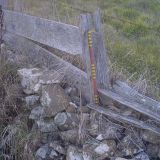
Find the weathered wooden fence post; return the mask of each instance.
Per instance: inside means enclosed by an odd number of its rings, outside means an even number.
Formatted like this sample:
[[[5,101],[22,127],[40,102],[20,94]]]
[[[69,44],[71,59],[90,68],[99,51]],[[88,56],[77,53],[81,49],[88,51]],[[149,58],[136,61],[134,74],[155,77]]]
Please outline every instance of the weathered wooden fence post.
[[[13,3],[13,7],[14,11],[23,12],[24,6],[24,1],[22,0],[14,0]]]
[[[0,0],[0,4],[4,10],[5,9],[7,8],[8,0]]]
[[[90,102],[94,102],[94,86],[93,78],[94,80],[93,73],[93,66],[91,63],[92,56],[91,58],[90,56],[90,49],[89,47],[91,44],[94,55],[94,65],[96,69],[96,84],[99,90],[100,89],[105,89],[109,88],[109,81],[108,62],[108,58],[107,53],[105,47],[102,29],[101,26],[100,10],[99,10],[93,14],[85,14],[81,15],[80,22],[80,28],[82,36],[82,54],[83,60],[85,64],[87,74],[89,83],[91,96],[90,97]],[[88,38],[88,34],[90,31],[91,36],[89,37]],[[91,42],[88,41],[91,40]]]

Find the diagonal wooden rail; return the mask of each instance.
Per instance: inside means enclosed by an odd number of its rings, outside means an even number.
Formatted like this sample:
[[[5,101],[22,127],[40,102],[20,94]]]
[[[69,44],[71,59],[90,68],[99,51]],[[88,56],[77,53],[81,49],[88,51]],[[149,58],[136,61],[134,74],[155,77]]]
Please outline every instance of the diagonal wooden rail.
[[[75,54],[82,54],[81,37],[80,31],[78,27],[76,26],[71,25],[54,21],[33,16],[28,15],[23,13],[6,10],[3,10],[4,14],[4,22],[5,30],[11,33],[17,34],[18,35],[43,44],[60,50],[68,53]]]

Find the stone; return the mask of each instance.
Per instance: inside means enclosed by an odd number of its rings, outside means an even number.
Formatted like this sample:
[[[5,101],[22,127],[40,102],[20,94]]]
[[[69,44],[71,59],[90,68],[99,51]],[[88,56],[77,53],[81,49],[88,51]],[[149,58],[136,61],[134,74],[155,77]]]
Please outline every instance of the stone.
[[[66,109],[67,112],[74,113],[80,112],[83,113],[90,113],[90,109],[86,106],[81,106],[81,107],[76,105],[76,104],[72,102],[68,103],[70,104]]]
[[[42,74],[41,70],[37,68],[27,69],[26,68],[18,70],[18,75],[20,76],[21,80],[21,84],[25,93],[27,94],[31,94],[38,93],[39,90],[41,86],[40,86],[39,82],[39,78]]]
[[[71,96],[71,101],[77,105],[78,106],[80,106],[80,103],[83,107],[84,106],[88,103],[86,101],[82,96],[81,100],[78,96],[73,95],[75,96]]]
[[[59,129],[63,131],[75,128],[78,124],[79,120],[78,122],[78,118],[77,115],[73,113],[61,112],[62,113],[58,113],[55,117],[54,119],[54,123],[56,124]]]
[[[41,142],[44,144],[49,143],[53,141],[56,141],[60,139],[59,132],[41,132],[41,136],[42,134],[41,138]]]
[[[47,117],[52,117],[56,115],[57,113],[62,111],[69,106],[70,99],[69,98],[65,93],[63,89],[60,85],[56,84],[57,85],[51,85],[43,86],[42,90],[41,103],[44,108],[44,112],[45,112]]]
[[[158,158],[160,158],[160,151],[159,149]]]
[[[56,151],[52,150],[51,151],[49,155],[49,158],[54,159],[56,157],[58,157],[58,153],[57,155]]]
[[[66,160],[93,160],[93,158],[91,154],[92,153],[90,153],[86,151],[81,151],[83,150],[76,148],[78,147],[73,146],[69,146],[67,151],[67,155]]]
[[[99,155],[104,157],[105,158],[109,157],[114,155],[116,148],[116,142],[113,140],[106,140],[102,142],[94,149],[94,152]]]
[[[160,144],[160,136],[159,136],[156,134],[152,132],[146,130],[141,133],[141,134],[144,141],[154,144]]]
[[[25,102],[28,109],[33,109],[33,106],[37,104],[38,102],[40,97],[35,95],[33,95],[25,97]]]
[[[160,146],[159,145],[155,145],[150,143],[150,144],[147,145],[147,153],[150,157],[155,158],[157,158],[159,153],[159,150]]]
[[[68,142],[74,144],[76,144],[78,141],[78,130],[74,129],[72,130],[71,130],[60,132],[60,136],[61,138],[64,142]]]
[[[41,118],[45,116],[44,109],[43,107],[39,106],[38,106],[33,109],[32,110],[30,114],[29,119],[31,119],[36,120]]]
[[[126,135],[117,146],[119,150],[123,156],[133,156],[138,153],[144,150],[145,150],[145,145],[144,145],[142,140],[139,135],[140,134],[135,131],[133,132],[135,133],[127,131],[125,134],[126,134]]]
[[[61,154],[66,155],[66,149],[65,151],[64,146],[63,148],[59,141],[53,141],[55,142],[51,142],[49,145],[49,147],[56,151],[57,152]]]
[[[126,160],[128,159],[118,157],[113,160]]]
[[[46,133],[51,132],[58,132],[58,129],[56,125],[55,125],[53,120],[52,119],[50,120],[41,120],[43,119],[39,120],[36,122],[39,130],[42,132]]]
[[[67,86],[65,89],[66,95],[67,93],[70,97],[77,96],[78,96],[78,90],[74,87]]]
[[[45,70],[44,72],[43,70],[43,73],[39,79],[39,83],[45,85],[54,84],[58,84],[62,82],[64,78],[64,76],[61,72],[61,75],[58,71],[54,70],[50,70],[52,71]]]
[[[140,153],[133,158],[132,160],[150,160],[148,155],[144,152],[142,152]]]
[[[69,95],[69,97],[72,90],[72,87],[68,86],[65,88],[65,93]]]
[[[60,83],[62,81],[63,77],[56,71],[42,71],[41,69],[35,68],[33,68],[29,69],[26,68],[18,70],[18,75],[20,76],[21,80],[21,84],[23,88],[23,91],[27,94],[31,94],[40,93],[42,85],[51,84]]]
[[[72,102],[70,102],[68,107],[64,110],[66,110],[66,112],[72,113],[76,113],[78,108],[78,106]]]
[[[73,146],[69,146],[67,151],[67,155],[66,160],[84,160],[83,155],[83,153],[77,149],[77,148]]]
[[[83,151],[83,159],[86,160],[93,160],[93,156],[91,155],[92,154],[85,151]]]
[[[45,159],[47,158],[47,154],[49,151],[49,150],[48,146],[45,145],[41,147],[36,151],[35,157],[36,155],[36,158],[40,158]]]
[[[110,139],[114,139],[116,140],[117,138],[120,139],[122,138],[124,130],[124,128],[117,125],[109,122],[103,119],[101,119],[100,115],[99,115],[95,112],[91,112],[90,117],[89,134],[95,137],[96,137],[97,140],[101,141],[107,139],[105,140]]]
[[[99,135],[95,138],[100,141],[107,139],[112,139],[116,140],[117,139],[121,139],[123,135],[123,133],[122,135],[123,129],[115,125],[111,125],[110,123],[106,123],[106,127],[100,134],[97,134]],[[96,132],[98,133],[98,131]]]

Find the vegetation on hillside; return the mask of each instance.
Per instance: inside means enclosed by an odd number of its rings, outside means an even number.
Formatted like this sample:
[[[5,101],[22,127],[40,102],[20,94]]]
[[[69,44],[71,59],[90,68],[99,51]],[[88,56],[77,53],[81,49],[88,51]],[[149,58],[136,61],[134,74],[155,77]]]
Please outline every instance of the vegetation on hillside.
[[[45,2],[42,0],[37,0],[33,1],[29,0],[24,2],[26,7],[23,10],[28,13],[38,16],[42,17],[56,20],[71,24],[78,24],[78,18],[79,14],[89,11],[95,11],[97,7],[101,8],[102,14],[102,19],[106,41],[106,44],[113,68],[117,70],[130,77],[131,77],[131,80],[143,79],[147,80],[150,84],[159,84],[160,80],[160,44],[160,0],[99,0],[59,0],[46,0]]]

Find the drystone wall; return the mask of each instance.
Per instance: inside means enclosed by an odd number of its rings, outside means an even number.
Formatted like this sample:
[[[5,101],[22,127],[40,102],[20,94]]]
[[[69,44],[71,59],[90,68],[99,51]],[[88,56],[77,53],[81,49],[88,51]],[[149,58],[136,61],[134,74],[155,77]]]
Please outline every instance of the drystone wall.
[[[25,96],[26,109],[28,110],[29,114],[31,132],[37,132],[37,141],[35,138],[33,150],[34,155],[37,160],[64,160],[101,160],[105,159],[118,160],[148,160],[152,157],[156,158],[160,157],[160,151],[159,147],[160,143],[160,138],[156,135],[147,131],[138,130],[134,128],[129,128],[121,124],[117,124],[106,117],[99,114],[87,108],[85,99],[81,98],[81,94],[74,88],[65,83],[63,76],[56,71],[50,71],[37,68],[23,68],[18,71]],[[38,135],[38,134],[40,134],[40,139]]]

